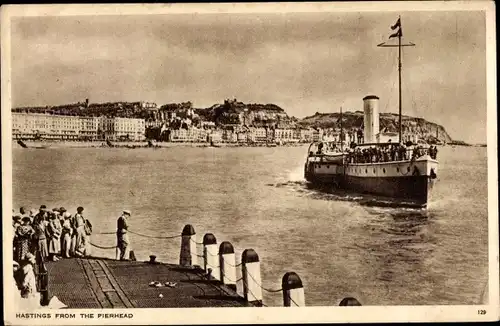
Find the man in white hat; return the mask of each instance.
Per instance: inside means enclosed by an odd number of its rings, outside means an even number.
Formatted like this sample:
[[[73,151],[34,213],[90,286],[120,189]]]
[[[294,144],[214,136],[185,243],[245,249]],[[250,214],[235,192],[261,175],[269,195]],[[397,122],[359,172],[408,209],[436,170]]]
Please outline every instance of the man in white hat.
[[[128,210],[124,210],[121,216],[118,218],[117,223],[117,246],[120,252],[120,260],[125,260],[125,254],[129,243],[128,234],[128,219],[131,215],[131,212]]]

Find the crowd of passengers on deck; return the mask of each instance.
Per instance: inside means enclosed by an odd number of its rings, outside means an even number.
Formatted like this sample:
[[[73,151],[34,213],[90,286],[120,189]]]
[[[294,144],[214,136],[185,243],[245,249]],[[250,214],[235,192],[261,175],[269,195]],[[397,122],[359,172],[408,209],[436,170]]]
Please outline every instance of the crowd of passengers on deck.
[[[21,297],[26,298],[36,293],[36,279],[34,273],[34,267],[37,262],[37,254],[39,259],[56,261],[60,258],[83,257],[90,255],[90,236],[92,232],[92,225],[83,215],[84,207],[78,207],[75,214],[70,214],[64,207],[48,210],[45,205],[41,205],[39,210],[33,209],[29,211],[22,207],[19,213],[13,212],[13,229],[14,233],[13,244],[13,253],[16,285],[21,292]]]
[[[366,148],[356,148],[347,154],[347,161],[350,163],[373,163],[397,161],[414,160],[428,154],[433,159],[437,158],[437,146],[430,146],[427,150],[421,146],[415,146],[410,152],[403,144],[393,144],[382,147],[377,146]]]
[[[349,163],[374,163],[383,162],[398,161],[407,160],[407,148],[403,145],[396,144],[394,145],[386,146],[382,147],[356,148],[348,154],[347,159]],[[419,155],[418,150],[415,149],[415,155]]]
[[[410,159],[413,160],[428,154],[431,159],[437,159],[437,153],[438,151],[436,146],[431,146],[427,149],[420,146],[415,146],[412,150],[408,151],[407,147],[402,144],[393,144],[382,146],[373,146],[365,148],[356,147],[347,149],[347,162],[352,163],[376,163],[381,162],[402,161]],[[324,154],[324,147],[323,143],[319,143],[317,153],[315,154],[320,155]],[[327,149],[330,151],[335,151],[336,147],[327,145]],[[314,152],[310,152],[310,156],[312,156]]]

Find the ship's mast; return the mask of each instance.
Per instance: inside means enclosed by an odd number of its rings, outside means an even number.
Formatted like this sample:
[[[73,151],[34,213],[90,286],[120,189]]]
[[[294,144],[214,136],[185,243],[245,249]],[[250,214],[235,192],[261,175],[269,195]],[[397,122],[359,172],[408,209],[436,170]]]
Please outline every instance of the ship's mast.
[[[402,28],[400,26],[400,31],[398,34],[398,61],[399,83],[399,142],[401,145],[402,141],[402,82],[401,78],[402,74],[401,49]],[[400,20],[401,19],[399,15],[399,22]]]
[[[343,152],[343,132],[342,115],[342,105],[340,108],[340,138],[341,152]]]
[[[398,47],[398,77],[399,93],[398,91],[399,99],[398,105],[399,107],[399,143],[402,143],[402,59],[402,47],[407,46],[415,46],[415,44],[410,42],[407,44],[402,44],[401,40],[403,35],[402,32],[402,26],[401,17],[399,15],[398,20],[394,26],[391,26],[391,29],[395,29],[398,28],[398,31],[390,36],[389,38],[396,37],[398,38],[398,45],[393,45],[385,44],[385,42],[377,45],[379,47]]]

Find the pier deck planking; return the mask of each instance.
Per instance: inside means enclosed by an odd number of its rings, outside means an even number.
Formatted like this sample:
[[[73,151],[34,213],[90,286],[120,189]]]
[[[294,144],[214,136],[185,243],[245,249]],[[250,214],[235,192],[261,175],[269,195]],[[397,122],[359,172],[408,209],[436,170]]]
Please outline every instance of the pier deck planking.
[[[49,297],[55,296],[70,308],[167,308],[196,307],[236,307],[249,306],[251,305],[229,288],[212,280],[207,280],[201,270],[181,267],[177,265],[159,263],[155,264],[136,261],[119,261],[100,258],[72,258],[47,263],[49,279]],[[175,287],[162,287],[158,288],[148,286],[153,281],[178,283]]]

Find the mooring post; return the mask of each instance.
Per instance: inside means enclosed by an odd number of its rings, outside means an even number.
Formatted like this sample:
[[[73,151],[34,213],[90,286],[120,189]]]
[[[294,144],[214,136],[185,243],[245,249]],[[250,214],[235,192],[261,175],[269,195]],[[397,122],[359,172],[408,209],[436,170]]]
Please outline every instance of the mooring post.
[[[294,272],[288,272],[283,276],[282,281],[283,303],[285,307],[305,307],[305,299],[303,285],[301,280],[299,276]]]
[[[42,287],[40,272],[41,274],[41,267],[42,257],[40,251],[37,249],[35,253],[35,266],[33,266],[36,279],[36,286],[39,293]]]
[[[187,224],[183,229],[181,236],[180,266],[187,266],[191,267],[197,265],[196,235],[195,231],[192,225]]]
[[[130,250],[129,255],[129,260],[131,261],[135,261],[137,260],[135,254],[133,250]]]
[[[215,236],[211,233],[205,234],[203,239],[204,253],[204,269],[207,274],[211,269],[211,274],[216,280],[220,280],[220,265],[218,253],[217,241]]]
[[[242,274],[243,280],[244,298],[250,303],[252,303],[257,306],[262,306],[262,292],[261,283],[262,285],[261,277],[261,273],[259,257],[254,249],[245,249],[242,254]]]
[[[43,306],[47,306],[49,303],[48,279],[48,271],[44,261],[43,256],[40,262],[39,276],[40,278],[40,304]]]
[[[230,242],[226,241],[221,243],[219,249],[220,271],[220,278],[223,283],[235,291],[236,291],[236,268],[234,248]]]
[[[347,297],[343,299],[342,300],[339,305],[340,306],[361,306],[361,303],[356,299],[352,297]]]

